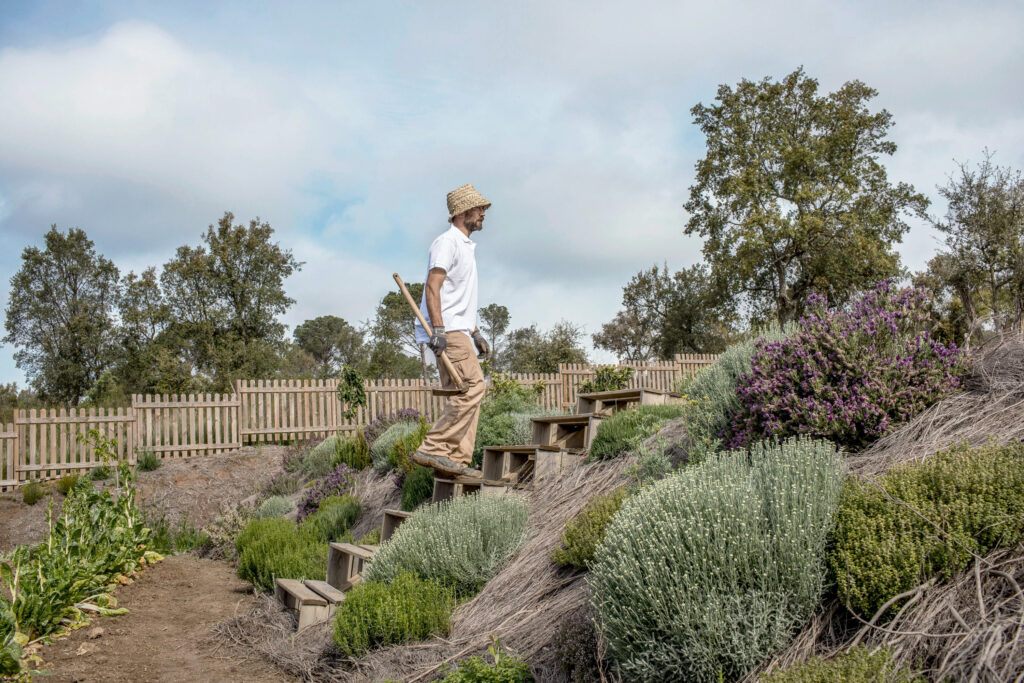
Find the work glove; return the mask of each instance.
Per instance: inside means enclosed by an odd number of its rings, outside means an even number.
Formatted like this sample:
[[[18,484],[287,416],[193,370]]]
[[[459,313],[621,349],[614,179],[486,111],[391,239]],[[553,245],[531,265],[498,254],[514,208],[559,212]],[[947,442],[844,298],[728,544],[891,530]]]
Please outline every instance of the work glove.
[[[475,330],[472,335],[473,340],[478,351],[478,359],[485,361],[489,359],[491,354],[491,350],[489,345],[479,330]]]
[[[428,343],[428,346],[438,358],[442,352],[446,350],[447,344],[446,334],[444,326],[435,326],[433,329],[433,335]]]

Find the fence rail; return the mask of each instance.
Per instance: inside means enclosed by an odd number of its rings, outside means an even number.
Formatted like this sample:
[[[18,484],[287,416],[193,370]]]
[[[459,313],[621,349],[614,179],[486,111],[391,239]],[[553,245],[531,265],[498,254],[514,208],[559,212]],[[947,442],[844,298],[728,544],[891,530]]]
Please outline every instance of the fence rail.
[[[96,429],[103,437],[116,441],[117,459],[135,462],[140,452],[152,452],[162,459],[191,457],[226,452],[244,445],[321,438],[337,432],[351,432],[382,414],[413,408],[432,422],[441,414],[446,398],[432,394],[438,386],[408,379],[366,381],[364,388],[368,402],[349,418],[337,398],[337,379],[321,380],[238,380],[233,394],[132,395],[129,407],[113,408],[18,410],[13,423],[0,425],[0,491],[34,479],[54,479],[70,472],[83,472],[103,464],[92,446],[84,440],[89,430]],[[541,385],[539,400],[544,409],[566,410],[575,405],[579,385],[594,376],[598,365],[560,365],[558,373],[514,373],[510,376],[524,386]],[[629,386],[672,391],[678,382],[714,362],[718,356],[706,354],[678,355],[671,361],[649,363],[621,362],[635,370]]]

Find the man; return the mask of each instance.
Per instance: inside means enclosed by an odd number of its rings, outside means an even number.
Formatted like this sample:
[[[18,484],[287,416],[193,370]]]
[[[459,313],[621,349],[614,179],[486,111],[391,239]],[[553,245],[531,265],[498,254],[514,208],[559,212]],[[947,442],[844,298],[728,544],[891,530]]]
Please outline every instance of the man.
[[[428,271],[420,308],[433,329],[431,334],[416,323],[416,339],[418,343],[427,343],[437,357],[443,351],[469,387],[465,393],[451,395],[443,412],[413,457],[413,461],[449,476],[481,476],[480,471],[470,467],[481,403],[486,390],[485,381],[473,345],[485,361],[489,357],[490,348],[477,326],[478,284],[474,242],[470,238],[472,233],[482,230],[485,214],[491,203],[478,193],[470,183],[455,189],[447,195],[450,228],[435,239],[429,248]],[[437,362],[442,388],[455,390],[456,386],[442,363]]]

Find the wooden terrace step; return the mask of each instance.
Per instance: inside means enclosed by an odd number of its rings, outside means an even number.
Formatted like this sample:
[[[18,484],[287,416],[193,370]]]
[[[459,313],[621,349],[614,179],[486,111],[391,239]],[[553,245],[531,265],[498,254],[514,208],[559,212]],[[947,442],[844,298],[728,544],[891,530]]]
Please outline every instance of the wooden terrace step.
[[[332,542],[329,547],[327,574],[327,583],[336,589],[345,592],[358,583],[366,561],[372,558],[377,547],[373,545],[361,545]]]
[[[490,495],[502,495],[507,492],[509,486],[507,482],[496,480],[489,480],[471,477],[448,478],[435,476],[432,502],[435,503],[465,495],[476,493],[483,496]]]
[[[659,405],[682,403],[684,399],[683,394],[645,388],[634,388],[610,391],[582,393],[577,395],[577,401],[576,412],[580,414],[591,413],[612,413],[642,405]]]
[[[400,510],[388,509],[384,509],[380,540],[381,543],[387,541],[397,529],[412,513]]]
[[[532,418],[533,434],[532,443],[538,446],[552,446],[569,449],[589,449],[596,434],[598,426],[603,418],[608,416],[604,413],[579,413],[581,414],[542,417]]]
[[[298,611],[298,631],[312,625],[328,621],[334,612],[336,603],[331,601],[299,580],[277,578],[275,582],[275,597],[288,609]]]

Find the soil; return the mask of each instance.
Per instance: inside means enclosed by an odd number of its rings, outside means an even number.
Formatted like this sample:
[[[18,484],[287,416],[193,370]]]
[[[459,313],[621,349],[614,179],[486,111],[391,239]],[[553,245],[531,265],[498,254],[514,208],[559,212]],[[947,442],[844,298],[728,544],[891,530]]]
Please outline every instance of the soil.
[[[183,520],[199,528],[211,523],[223,509],[232,507],[253,496],[264,483],[282,471],[281,460],[288,447],[280,446],[244,447],[228,453],[164,461],[161,467],[151,472],[139,472],[135,485],[140,506],[150,519],[166,518],[174,529]],[[17,546],[43,541],[47,529],[46,518],[49,496],[31,506],[23,503],[21,490],[0,494],[0,554]],[[55,510],[59,511],[64,496],[53,492]],[[113,479],[105,483],[113,486]]]
[[[90,624],[38,652],[45,662],[40,668],[53,672],[46,680],[87,682],[184,681],[244,681],[251,683],[295,680],[260,658],[239,656],[239,650],[223,651],[210,634],[210,629],[219,622],[250,610],[257,602],[250,585],[236,576],[231,566],[224,562],[198,558],[192,555],[172,556],[143,571],[134,583],[117,589],[118,606],[127,608],[130,613],[120,616],[95,618]]]

